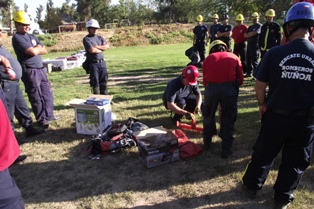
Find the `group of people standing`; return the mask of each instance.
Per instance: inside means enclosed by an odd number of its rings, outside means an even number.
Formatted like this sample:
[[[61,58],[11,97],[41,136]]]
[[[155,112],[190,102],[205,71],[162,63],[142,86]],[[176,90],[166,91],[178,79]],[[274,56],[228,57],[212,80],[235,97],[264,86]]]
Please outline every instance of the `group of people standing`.
[[[20,125],[25,129],[26,137],[29,137],[44,133],[52,121],[59,120],[59,116],[54,115],[54,98],[51,86],[47,76],[47,69],[43,66],[42,55],[47,53],[46,47],[41,43],[37,37],[29,33],[31,21],[29,15],[23,11],[17,11],[12,19],[15,23],[16,31],[12,38],[12,43],[17,59],[15,59],[9,51],[0,46],[0,120],[1,120],[0,133],[0,208],[6,208],[23,209],[25,208],[21,193],[10,174],[8,169],[13,163],[17,163],[26,159],[26,156],[20,154],[19,144],[22,140],[17,141],[14,131],[14,116]],[[89,34],[84,38],[83,42],[90,71],[90,85],[94,94],[108,94],[107,89],[107,85],[108,75],[104,58],[103,52],[109,48],[108,44],[102,36],[97,35],[97,30],[100,28],[97,20],[91,19],[85,24]],[[30,115],[30,111],[24,98],[20,85],[20,79],[23,83],[30,103],[37,122],[34,124]],[[0,29],[0,40],[2,32]]]
[[[225,43],[229,51],[232,51],[232,38],[234,42],[233,49],[233,53],[240,57],[243,68],[244,77],[252,77],[254,72],[257,67],[260,58],[262,59],[266,52],[271,48],[275,46],[279,46],[281,44],[282,34],[280,25],[274,21],[275,13],[274,9],[270,9],[265,12],[266,23],[262,24],[259,21],[260,16],[256,11],[251,15],[252,25],[248,26],[244,23],[245,17],[241,14],[236,15],[236,26],[233,27],[229,22],[229,14],[224,14],[221,19],[221,23],[219,23],[219,18],[218,14],[214,14],[212,17],[213,24],[208,28],[203,22],[203,18],[200,14],[196,19],[197,23],[193,31],[194,35],[193,44],[198,50],[200,57],[200,62],[203,62],[205,58],[205,48],[208,44],[210,39],[211,44],[215,40],[220,40]]]
[[[213,135],[218,135],[222,139],[221,150],[221,158],[228,158],[233,154],[232,149],[234,138],[234,126],[237,116],[237,100],[240,86],[243,82],[245,76],[250,75],[254,68],[255,88],[261,125],[259,133],[253,148],[253,153],[242,178],[243,191],[248,198],[256,198],[259,190],[261,190],[277,156],[281,151],[282,157],[274,187],[274,209],[287,209],[294,199],[293,193],[297,188],[303,174],[310,164],[313,149],[314,137],[314,46],[311,41],[314,24],[314,9],[313,2],[297,2],[289,9],[286,15],[283,26],[284,35],[287,40],[286,44],[280,46],[281,36],[280,26],[272,20],[276,13],[272,10],[267,10],[266,15],[267,22],[262,26],[259,22],[259,15],[255,11],[251,17],[253,24],[250,28],[243,25],[243,15],[239,14],[236,18],[238,23],[231,33],[228,27],[215,26],[216,32],[208,36],[208,31],[204,30],[207,38],[211,37],[212,41],[209,47],[209,55],[204,58],[202,66],[204,92],[204,101],[202,101],[198,84],[199,72],[195,66],[189,65],[182,70],[182,74],[168,83],[163,95],[163,101],[166,108],[175,114],[170,118],[175,122],[183,118],[192,119],[201,107],[203,118],[203,150],[210,150]],[[222,114],[219,133],[216,128],[215,116],[218,106]],[[247,72],[243,75],[243,68],[245,68],[245,60],[240,56],[244,54],[245,46],[244,41],[247,41]],[[234,49],[237,55],[231,52],[228,44],[230,40],[226,37],[226,33],[229,38],[233,37],[235,42]],[[218,25],[218,15],[214,15],[214,25]],[[259,65],[257,62],[259,51],[262,56]]]

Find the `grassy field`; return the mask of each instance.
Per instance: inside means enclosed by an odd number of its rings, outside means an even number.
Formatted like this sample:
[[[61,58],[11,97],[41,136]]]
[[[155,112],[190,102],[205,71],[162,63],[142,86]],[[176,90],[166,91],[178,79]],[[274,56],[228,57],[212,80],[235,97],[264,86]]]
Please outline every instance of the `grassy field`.
[[[90,90],[88,77],[82,67],[58,72],[52,72],[49,76],[54,93],[55,103],[55,114],[60,115],[62,119],[51,124],[48,130],[42,135],[26,139],[27,143],[21,145],[22,153],[29,156],[23,163],[11,166],[10,170],[22,193],[27,209],[114,209],[131,208],[135,209],[204,208],[271,209],[273,192],[272,186],[275,180],[280,160],[279,156],[267,180],[263,189],[259,192],[257,200],[249,200],[243,194],[240,181],[246,165],[249,161],[253,145],[259,130],[260,124],[253,87],[254,81],[246,80],[240,90],[239,101],[239,111],[235,134],[234,153],[228,160],[220,158],[220,152],[221,140],[217,137],[214,141],[212,149],[189,161],[179,161],[149,169],[143,166],[138,159],[138,152],[136,147],[103,157],[98,160],[89,160],[87,151],[90,136],[76,134],[73,108],[65,105],[69,101],[74,98],[85,99],[90,95]],[[140,47],[114,48],[105,52],[109,74],[109,94],[114,95],[112,108],[117,117],[116,122],[125,122],[130,116],[138,119],[150,127],[161,126],[171,129],[175,129],[169,118],[169,112],[164,109],[161,100],[161,96],[166,85],[169,80],[180,74],[181,70],[189,61],[183,52],[191,45],[187,44],[177,44],[173,45],[159,45]],[[314,168],[312,164],[305,174],[295,195],[296,199],[291,208],[299,209],[310,208],[314,205]],[[184,131],[191,141],[201,145],[203,136],[199,133]],[[17,138],[24,139],[24,133],[21,128],[17,128]],[[70,53],[44,55],[44,58],[70,55]],[[197,120],[201,124],[201,117]]]

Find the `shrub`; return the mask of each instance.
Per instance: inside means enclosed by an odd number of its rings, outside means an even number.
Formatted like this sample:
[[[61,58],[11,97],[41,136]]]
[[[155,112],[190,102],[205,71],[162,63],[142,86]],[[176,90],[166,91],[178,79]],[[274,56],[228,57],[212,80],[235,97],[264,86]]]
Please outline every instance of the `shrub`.
[[[57,34],[46,34],[44,35],[39,35],[37,36],[40,41],[46,46],[49,47],[53,46],[57,44],[59,39],[58,40]]]

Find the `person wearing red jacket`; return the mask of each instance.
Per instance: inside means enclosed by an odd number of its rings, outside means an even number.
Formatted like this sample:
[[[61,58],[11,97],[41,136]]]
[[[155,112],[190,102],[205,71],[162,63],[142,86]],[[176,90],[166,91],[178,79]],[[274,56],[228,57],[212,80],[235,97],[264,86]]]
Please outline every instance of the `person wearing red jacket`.
[[[0,119],[1,123],[0,130],[0,208],[5,209],[13,208],[16,209],[23,209],[25,208],[23,199],[22,198],[20,190],[17,186],[13,178],[12,178],[8,169],[15,161],[19,157],[20,153],[19,147],[17,141],[13,132],[11,126],[5,107],[0,99]]]
[[[236,21],[237,25],[233,28],[232,33],[232,37],[234,40],[234,46],[233,53],[239,57],[240,57],[241,62],[243,69],[243,73],[247,72],[246,71],[246,44],[247,38],[244,37],[244,33],[246,33],[248,26],[243,23],[244,19],[244,17],[242,14],[238,14],[236,17]]]
[[[239,86],[243,84],[243,80],[242,65],[239,59],[235,54],[228,52],[228,48],[226,44],[220,40],[216,40],[211,43],[209,50],[210,54],[204,61],[202,69],[203,71],[203,84],[205,87],[203,110],[203,135],[204,149],[209,150],[212,140],[213,135],[217,135],[215,116],[218,104],[221,108],[221,123],[219,136],[222,140],[222,144],[221,149],[222,149],[221,158],[228,158],[232,153],[232,147],[234,139],[233,135],[234,131],[234,126],[237,116],[237,101],[239,89]]]

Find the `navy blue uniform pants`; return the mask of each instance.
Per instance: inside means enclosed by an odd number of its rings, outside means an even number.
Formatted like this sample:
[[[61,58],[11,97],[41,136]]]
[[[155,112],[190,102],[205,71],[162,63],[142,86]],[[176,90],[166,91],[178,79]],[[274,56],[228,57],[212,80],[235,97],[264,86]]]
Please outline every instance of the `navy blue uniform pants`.
[[[256,190],[260,190],[264,183],[273,164],[274,160],[278,154],[282,151],[282,158],[274,188],[275,192],[274,198],[277,202],[286,203],[293,201],[293,192],[296,189],[303,174],[306,169],[310,164],[310,159],[312,154],[312,150],[314,137],[314,128],[308,126],[308,116],[284,115],[277,114],[269,110],[263,114],[259,135],[253,148],[252,158],[248,165],[243,178],[243,182],[249,189]]]
[[[95,88],[99,88],[99,93],[105,95],[109,94],[108,93],[107,89],[108,75],[106,64],[107,63],[103,60],[99,62],[91,62],[89,63],[90,71],[90,86],[95,89]],[[96,93],[95,91],[94,93]]]
[[[242,42],[240,43],[236,43],[234,44],[234,48],[233,53],[239,57],[240,57],[241,63],[243,68],[243,72],[244,74],[247,70],[246,71],[247,66],[246,51],[246,42]]]
[[[189,112],[193,113],[196,107],[197,101],[195,96],[191,95],[191,96],[185,98],[181,97],[177,97],[174,102],[177,106]],[[173,119],[178,121],[182,119],[183,115],[174,114]],[[167,101],[163,100],[165,108],[168,109],[167,106]]]
[[[259,55],[260,51],[257,44],[256,45],[252,45],[248,44],[247,48],[247,52],[246,56],[247,60],[247,66],[245,74],[252,75],[252,72],[256,70],[257,67],[259,62],[258,63]]]
[[[22,198],[21,193],[14,180],[11,176],[8,169],[7,169],[0,171],[0,208],[3,209],[23,209],[25,208],[23,199]]]
[[[238,88],[236,82],[227,82],[229,83],[213,84],[207,83],[205,87],[204,99],[203,114],[204,117],[203,122],[204,131],[203,129],[203,136],[204,144],[211,144],[213,135],[217,134],[215,115],[218,106],[220,103],[221,111],[221,125],[220,129],[219,136],[222,140],[222,144],[221,148],[223,153],[229,153],[232,147],[234,139],[233,135],[234,131],[234,126],[237,116],[237,108]]]
[[[31,125],[32,123],[32,119],[30,116],[30,111],[23,96],[22,90],[20,89],[20,85],[19,81],[15,81],[3,80],[2,83],[2,87],[5,94],[8,107],[8,114],[13,128],[13,123],[14,115],[15,115],[20,125],[25,128]]]
[[[195,45],[199,53],[201,63],[202,62],[203,62],[205,58],[206,49],[205,44],[205,42],[203,41],[196,41]]]
[[[35,116],[38,123],[42,123],[51,120],[54,116],[53,112],[54,108],[54,100],[52,90],[46,74],[46,70],[44,68],[40,69],[35,69],[27,68],[23,73],[22,80],[24,84],[26,93],[27,93],[30,102]]]

